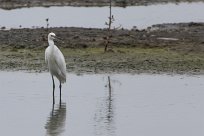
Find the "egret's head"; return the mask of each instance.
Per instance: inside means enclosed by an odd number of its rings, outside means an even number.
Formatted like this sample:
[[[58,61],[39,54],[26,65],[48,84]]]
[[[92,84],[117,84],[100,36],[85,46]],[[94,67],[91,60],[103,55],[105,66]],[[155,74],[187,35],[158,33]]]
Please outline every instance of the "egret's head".
[[[55,33],[52,32],[48,34],[48,40],[54,40],[56,36]]]

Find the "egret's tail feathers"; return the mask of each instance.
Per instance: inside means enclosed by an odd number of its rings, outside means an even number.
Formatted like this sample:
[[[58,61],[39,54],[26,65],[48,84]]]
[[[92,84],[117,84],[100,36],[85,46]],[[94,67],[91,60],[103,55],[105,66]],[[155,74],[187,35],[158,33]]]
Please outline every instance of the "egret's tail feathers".
[[[61,82],[61,83],[65,83],[66,81],[66,77],[62,79]]]
[[[59,81],[60,79],[61,83],[65,83],[66,81],[66,74],[61,73]]]
[[[66,72],[65,74],[61,73],[59,74],[54,75],[58,78],[57,79],[62,83],[65,83],[66,81]]]

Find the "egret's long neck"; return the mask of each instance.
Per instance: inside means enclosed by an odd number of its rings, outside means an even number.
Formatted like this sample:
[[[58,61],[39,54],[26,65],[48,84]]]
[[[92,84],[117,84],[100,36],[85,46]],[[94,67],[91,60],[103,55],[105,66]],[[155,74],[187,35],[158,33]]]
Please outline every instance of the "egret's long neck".
[[[54,46],[54,41],[50,39],[48,39],[48,42],[49,46]]]

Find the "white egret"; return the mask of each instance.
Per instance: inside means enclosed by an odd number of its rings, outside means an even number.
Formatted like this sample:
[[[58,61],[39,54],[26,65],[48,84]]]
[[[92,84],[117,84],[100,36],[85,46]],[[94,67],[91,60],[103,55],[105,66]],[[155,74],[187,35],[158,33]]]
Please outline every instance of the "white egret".
[[[62,53],[56,45],[55,45],[53,40],[56,38],[56,35],[52,32],[48,34],[48,42],[49,46],[46,48],[45,53],[45,62],[47,63],[49,71],[52,77],[53,85],[53,105],[55,102],[54,94],[55,88],[54,76],[59,80],[60,84],[59,86],[60,90],[60,104],[61,102],[61,89],[62,85],[61,84],[66,82],[66,66],[65,59]]]

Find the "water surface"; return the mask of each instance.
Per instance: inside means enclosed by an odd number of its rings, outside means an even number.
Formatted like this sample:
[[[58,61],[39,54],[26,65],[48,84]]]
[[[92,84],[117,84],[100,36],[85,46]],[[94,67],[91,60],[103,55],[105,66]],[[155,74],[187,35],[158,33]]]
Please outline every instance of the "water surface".
[[[19,26],[28,28],[35,27],[46,27],[46,18],[49,18],[49,23],[51,27],[58,27],[62,26],[75,27],[98,28],[103,28],[107,27],[104,22],[108,21],[109,9],[108,7],[52,7],[48,8],[40,7],[34,7],[30,8],[25,8],[10,10],[6,10],[0,9],[0,27],[4,26],[8,28],[19,28]],[[133,6],[124,8],[118,7],[113,7],[113,14],[115,19],[114,26],[116,27],[121,26],[130,29],[134,26],[136,26],[141,29],[150,26],[154,24],[169,23],[192,22],[192,21],[197,22],[204,22],[204,3],[200,2],[195,3],[184,3],[174,4],[170,3],[166,4],[161,4],[145,6]]]
[[[78,76],[73,74],[68,74],[68,78],[67,83],[63,85],[62,96],[62,106],[59,105],[59,89],[56,87],[56,104],[52,106],[52,81],[49,73],[35,73],[13,72],[0,72],[0,129],[1,127],[0,135],[8,135],[35,136],[39,135],[54,136],[65,136],[69,135],[76,136],[122,136],[126,135],[131,136],[139,135],[146,136],[181,136],[204,135],[204,119],[204,76],[193,76],[177,75],[173,76],[167,75],[148,75],[144,74],[136,75],[121,74],[107,75],[82,75]]]

